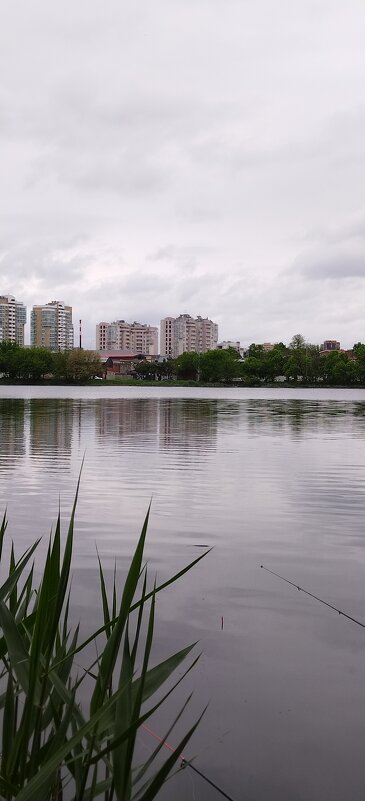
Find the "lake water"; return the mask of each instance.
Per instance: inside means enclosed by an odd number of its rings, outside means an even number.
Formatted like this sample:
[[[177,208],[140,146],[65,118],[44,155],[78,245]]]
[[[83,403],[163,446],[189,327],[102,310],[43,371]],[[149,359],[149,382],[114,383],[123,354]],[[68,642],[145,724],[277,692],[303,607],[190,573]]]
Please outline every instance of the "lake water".
[[[4,387],[0,387],[0,511],[8,507],[9,529],[19,554],[37,535],[47,535],[57,514],[60,494],[65,527],[84,453],[85,458],[77,516],[73,587],[76,611],[85,629],[99,619],[96,547],[110,574],[115,560],[122,576],[152,496],[152,512],[146,552],[151,575],[162,581],[209,546],[213,551],[179,583],[161,595],[157,605],[157,648],[159,657],[198,639],[203,656],[176,700],[181,702],[193,687],[194,696],[186,727],[209,701],[208,711],[185,753],[196,756],[195,765],[239,801],[361,801],[364,795],[365,675],[365,631],[259,568],[261,563],[365,622],[365,390],[273,390],[141,388]],[[162,791],[161,799],[216,801],[220,796],[187,768]],[[145,731],[138,744],[147,757],[156,744]],[[153,724],[160,734],[168,725],[162,714]],[[175,743],[185,726],[169,737]]]

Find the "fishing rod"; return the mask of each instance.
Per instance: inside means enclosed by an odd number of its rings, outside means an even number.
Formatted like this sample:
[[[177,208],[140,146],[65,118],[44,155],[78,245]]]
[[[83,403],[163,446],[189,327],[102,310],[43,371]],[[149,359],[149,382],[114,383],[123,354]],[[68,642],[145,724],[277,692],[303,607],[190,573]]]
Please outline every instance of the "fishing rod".
[[[203,779],[211,786],[221,794],[221,796],[229,801],[236,801],[232,797],[226,793],[223,789],[197,768],[185,757],[181,753],[180,757],[181,761],[181,768],[185,768],[189,767]],[[176,749],[172,745],[165,741],[153,730],[149,727],[142,723],[142,728],[146,731],[157,740],[170,751],[175,753]]]
[[[333,605],[307,590],[288,579],[275,572],[268,568],[263,565],[260,565],[261,569],[263,569],[267,572],[276,577],[282,581],[290,585],[299,591],[312,598],[346,618],[362,628],[365,628],[365,623],[364,623],[343,611]]]

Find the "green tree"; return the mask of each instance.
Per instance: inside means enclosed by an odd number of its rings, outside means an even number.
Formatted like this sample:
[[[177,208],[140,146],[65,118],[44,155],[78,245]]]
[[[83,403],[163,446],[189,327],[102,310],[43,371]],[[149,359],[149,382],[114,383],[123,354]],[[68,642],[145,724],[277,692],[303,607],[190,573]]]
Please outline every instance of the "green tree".
[[[356,362],[350,362],[356,365],[355,370],[357,379],[360,383],[365,384],[365,345],[361,343],[358,343],[355,351],[355,345],[353,350],[356,355]]]
[[[296,351],[292,352],[292,354],[288,359],[286,363],[285,370],[285,374],[287,378],[296,381],[301,378],[305,375],[306,364],[305,357],[305,352],[301,350]]]
[[[16,343],[9,341],[0,342],[0,374],[9,379],[16,379],[20,377],[21,372],[22,348]]]
[[[201,355],[200,362],[200,379],[204,382],[214,382],[231,381],[235,378],[239,377],[240,373],[238,364],[237,353],[234,349],[218,349],[211,350]]]
[[[257,345],[253,343],[249,346],[248,351],[248,356],[251,357],[259,358],[264,354],[264,350],[262,345]]]
[[[286,347],[282,343],[275,345],[272,350],[264,354],[262,361],[261,377],[265,380],[270,381],[274,381],[276,377],[285,373],[286,357]]]
[[[177,377],[186,380],[191,380],[195,381],[199,379],[199,375],[200,357],[198,353],[192,352],[185,352],[178,356],[174,361],[174,367]]]
[[[147,360],[139,361],[135,366],[135,373],[141,378],[147,380],[156,380],[161,381],[165,377],[171,376],[172,367],[165,361],[160,361],[156,360],[151,362]]]
[[[252,385],[259,382],[262,377],[263,371],[263,353],[261,357],[257,356],[248,356],[240,366],[240,372],[246,383]]]
[[[24,351],[22,359],[23,363],[22,373],[22,377],[38,381],[46,375],[53,373],[54,359],[54,354],[46,348],[38,347],[28,349],[23,349]]]
[[[321,372],[324,380],[328,383],[335,385],[346,385],[349,381],[350,372],[348,369],[348,362],[349,362],[347,354],[337,351],[331,351],[328,355],[321,357]]]
[[[299,333],[294,335],[289,345],[290,350],[304,349],[306,345],[304,337],[300,334]]]
[[[62,351],[54,354],[54,373],[56,377],[69,381],[86,381],[102,374],[102,366],[99,355],[93,351],[78,349],[67,351]]]
[[[146,360],[142,360],[135,364],[134,370],[138,377],[145,380],[154,378],[155,376],[153,369],[153,365]]]

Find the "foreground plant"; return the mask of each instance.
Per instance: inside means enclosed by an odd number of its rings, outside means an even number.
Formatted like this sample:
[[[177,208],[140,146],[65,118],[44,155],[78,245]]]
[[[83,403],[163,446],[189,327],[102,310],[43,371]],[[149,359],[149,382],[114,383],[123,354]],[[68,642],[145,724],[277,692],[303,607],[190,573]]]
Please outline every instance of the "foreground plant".
[[[142,562],[148,522],[148,512],[119,600],[115,573],[111,601],[108,597],[104,573],[99,559],[101,601],[105,624],[79,644],[79,627],[72,631],[69,625],[70,596],[69,584],[77,492],[62,556],[61,551],[60,515],[54,533],[50,540],[40,582],[36,585],[32,560],[39,540],[16,562],[12,545],[8,575],[0,589],[0,658],[2,662],[0,703],[1,737],[0,797],[9,801],[88,801],[102,797],[107,801],[148,801],[156,797],[163,783],[173,768],[199,721],[191,727],[172,754],[157,768],[154,763],[162,747],[160,743],[145,764],[135,766],[135,747],[138,730],[174,690],[196,663],[191,653],[194,643],[153,667],[149,664],[154,632],[156,595],[193,567],[205,554],[200,556],[163,584],[148,589],[147,567]],[[79,666],[80,654],[94,643],[97,659],[82,670]],[[163,686],[189,655],[191,660],[181,676],[163,690]],[[85,694],[84,682],[87,677],[87,688],[91,686],[88,713],[80,704],[80,689]],[[5,514],[0,529],[0,561],[7,523]],[[180,718],[186,703],[169,729]],[[159,700],[153,700],[159,690]]]

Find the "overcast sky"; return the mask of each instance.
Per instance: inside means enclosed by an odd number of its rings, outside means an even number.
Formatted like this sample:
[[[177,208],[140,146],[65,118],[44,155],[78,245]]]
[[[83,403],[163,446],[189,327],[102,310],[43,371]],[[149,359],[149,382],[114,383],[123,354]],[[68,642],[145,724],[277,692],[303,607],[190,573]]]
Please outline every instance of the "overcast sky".
[[[63,299],[84,322],[84,346],[95,347],[95,322],[118,319],[158,324],[161,317],[185,312],[210,317],[219,323],[219,339],[240,339],[243,343],[288,340],[299,331],[311,342],[337,337],[345,347],[365,338],[365,0],[83,0],[31,0],[2,0],[0,40],[0,133],[1,183],[0,292],[9,292],[28,305]]]

